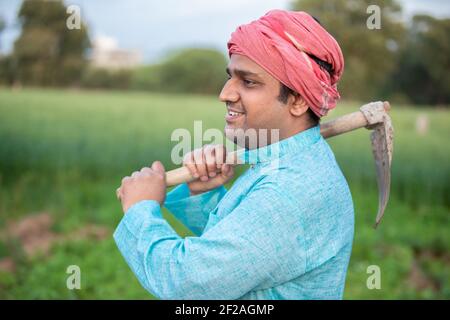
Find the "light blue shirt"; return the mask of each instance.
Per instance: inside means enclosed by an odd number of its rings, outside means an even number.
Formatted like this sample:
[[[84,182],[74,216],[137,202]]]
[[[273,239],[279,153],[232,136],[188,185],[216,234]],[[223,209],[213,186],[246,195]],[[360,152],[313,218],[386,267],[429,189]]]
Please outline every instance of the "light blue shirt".
[[[158,202],[151,200],[142,201],[129,208],[114,233],[114,238],[120,251],[144,288],[160,299],[342,299],[347,269],[351,252],[354,229],[354,212],[351,194],[347,183],[328,144],[320,134],[320,127],[316,126],[266,147],[245,152],[242,157],[254,165],[238,178],[228,192],[222,187],[192,197],[186,184],[179,185],[167,195],[165,206],[196,235],[181,238],[163,218]]]

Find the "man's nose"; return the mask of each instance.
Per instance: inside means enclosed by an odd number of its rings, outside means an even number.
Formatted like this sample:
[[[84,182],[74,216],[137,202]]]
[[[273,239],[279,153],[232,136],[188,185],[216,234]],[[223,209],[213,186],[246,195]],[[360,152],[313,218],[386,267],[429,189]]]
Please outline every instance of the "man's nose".
[[[225,84],[219,96],[219,100],[223,102],[228,102],[226,101],[235,102],[239,99],[239,95],[236,89],[236,85],[234,80],[233,79],[229,79]]]

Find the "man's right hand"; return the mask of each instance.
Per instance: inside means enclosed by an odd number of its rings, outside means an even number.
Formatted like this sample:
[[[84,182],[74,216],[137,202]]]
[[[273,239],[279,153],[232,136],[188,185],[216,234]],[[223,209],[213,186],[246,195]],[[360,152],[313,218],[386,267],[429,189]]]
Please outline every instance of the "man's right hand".
[[[233,177],[234,171],[232,166],[225,163],[226,157],[226,148],[222,145],[206,145],[203,147],[195,150],[185,155],[182,164],[188,168],[192,176],[199,179],[192,182],[188,183],[191,195],[195,195],[201,193],[211,190],[228,182]]]

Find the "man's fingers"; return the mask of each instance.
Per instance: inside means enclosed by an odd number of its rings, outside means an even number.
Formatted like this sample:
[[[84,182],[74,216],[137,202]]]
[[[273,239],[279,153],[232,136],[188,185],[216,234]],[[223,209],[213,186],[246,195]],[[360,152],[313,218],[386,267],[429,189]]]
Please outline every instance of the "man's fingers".
[[[132,173],[131,178],[135,178],[138,174],[139,175],[140,172],[138,171],[136,171]]]
[[[186,166],[194,178],[198,178],[199,176],[195,163],[194,164],[193,152],[189,152],[184,158],[183,162],[184,166]]]
[[[194,160],[196,167],[198,173],[201,180],[203,181],[207,181],[208,179],[208,175],[206,165],[206,160],[204,154],[203,149],[196,149],[198,150],[194,150]]]
[[[208,172],[208,176],[211,177],[217,176],[216,175],[216,165],[215,150],[214,146],[210,145],[204,148],[204,151],[206,166]]]
[[[207,145],[202,148],[197,149],[185,155],[183,161],[183,165],[187,167],[192,176],[196,178],[200,178],[201,181],[205,182],[212,178],[216,176],[224,164],[226,156],[226,151],[223,145]]]
[[[217,169],[221,169],[222,166],[225,162],[225,158],[226,154],[225,149],[223,145],[215,145],[215,149],[216,165]]]
[[[222,164],[221,173],[222,175],[227,176],[229,168],[229,165],[225,164],[223,166]]]
[[[234,172],[234,169],[232,165],[228,165],[227,164],[228,168],[226,175],[229,177],[233,176]]]
[[[222,172],[222,176],[227,177],[228,177],[232,176],[234,172],[233,173],[233,168],[232,166],[228,164],[224,164],[222,167],[221,174]]]
[[[160,161],[156,161],[154,162],[153,163],[151,169],[152,167],[152,171],[153,170],[161,175],[165,176],[164,175],[165,173],[165,169],[163,165]]]
[[[131,178],[128,176],[127,176],[123,178],[121,182],[123,184],[127,183]]]
[[[152,173],[152,169],[149,168],[149,167],[145,167],[141,169],[140,172],[144,174],[150,174]]]

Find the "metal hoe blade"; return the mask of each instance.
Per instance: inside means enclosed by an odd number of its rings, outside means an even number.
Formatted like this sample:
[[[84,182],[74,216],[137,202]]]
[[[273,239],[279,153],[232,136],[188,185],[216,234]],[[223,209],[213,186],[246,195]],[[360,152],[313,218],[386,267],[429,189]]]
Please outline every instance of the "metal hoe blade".
[[[371,138],[372,149],[376,167],[379,198],[378,210],[374,227],[376,228],[380,222],[384,214],[389,197],[390,192],[391,174],[391,167],[393,151],[393,147],[394,131],[391,119],[386,110],[389,110],[389,102],[374,102],[362,106],[360,109],[368,121],[367,129],[372,129]]]

